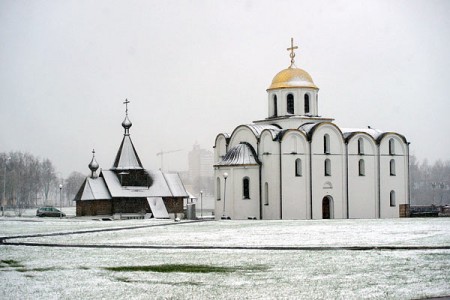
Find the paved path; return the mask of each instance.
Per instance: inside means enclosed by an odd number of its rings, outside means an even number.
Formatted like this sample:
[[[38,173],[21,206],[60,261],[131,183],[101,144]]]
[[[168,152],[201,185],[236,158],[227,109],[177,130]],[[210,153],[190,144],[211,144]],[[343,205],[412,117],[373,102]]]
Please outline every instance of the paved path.
[[[352,251],[395,250],[450,250],[450,246],[223,246],[179,245],[123,245],[101,244],[72,244],[50,243],[22,242],[10,242],[11,239],[18,239],[39,237],[58,236],[103,232],[130,230],[150,227],[169,226],[212,221],[214,220],[194,220],[190,221],[134,226],[110,228],[84,230],[64,232],[23,235],[0,237],[0,245],[21,246],[48,247],[77,248],[95,248],[140,249],[175,249],[222,250],[260,250],[283,251],[332,251],[343,250]]]

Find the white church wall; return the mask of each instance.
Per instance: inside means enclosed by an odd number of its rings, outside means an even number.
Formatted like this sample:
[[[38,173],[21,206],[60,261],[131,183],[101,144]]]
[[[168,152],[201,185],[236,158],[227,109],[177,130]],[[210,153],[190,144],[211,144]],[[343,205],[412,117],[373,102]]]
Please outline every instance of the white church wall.
[[[399,217],[399,204],[407,204],[407,191],[408,187],[407,168],[407,147],[403,140],[396,134],[387,134],[382,139],[379,146],[380,150],[380,218],[395,218]],[[394,161],[394,175],[391,174],[391,161]],[[391,192],[394,192],[395,203],[391,203]],[[390,150],[390,139],[393,144],[393,149]]]
[[[283,137],[281,145],[282,159],[282,215],[283,219],[309,219],[309,202],[310,197],[309,190],[309,162],[309,146],[307,141],[305,135],[297,130],[289,130]]]
[[[259,218],[259,172],[258,167],[233,167],[233,175],[230,181],[231,197],[230,199],[233,204],[230,208],[229,214],[232,219],[246,219],[249,217],[254,217]],[[243,192],[243,182],[244,178],[248,178],[249,182],[249,198],[245,198]]]
[[[215,179],[214,181],[215,185],[215,196],[216,194],[215,201],[215,214],[216,218],[220,219],[221,215],[222,216],[224,204],[224,196],[228,196],[225,194],[228,193],[228,178],[227,181],[227,190],[225,193],[225,189],[224,185],[225,181],[223,175],[225,172],[229,174],[231,173],[231,170],[227,168],[216,168],[214,173]]]
[[[215,179],[216,192],[220,191],[220,199],[215,201],[215,211],[216,219],[220,219],[223,214],[225,208],[225,214],[233,219],[246,219],[250,216],[259,218],[259,172],[257,166],[248,167],[246,166],[232,166],[228,167],[223,167],[215,169]],[[243,190],[243,179],[248,177],[249,183],[249,198],[244,198]],[[224,173],[228,173],[225,187]]]
[[[332,201],[332,218],[347,218],[347,213],[345,187],[345,166],[344,143],[341,132],[334,124],[326,123],[321,123],[314,132],[311,143],[312,161],[312,196],[313,200],[312,207],[312,215],[313,219],[323,219],[322,202],[325,196],[331,197]],[[328,134],[330,141],[330,150],[328,154],[324,154],[324,134]],[[329,160],[331,167],[330,175],[325,175],[325,160]]]
[[[273,141],[273,137],[268,131],[264,131],[261,135],[259,157],[262,164],[261,173],[262,199],[262,215],[263,219],[280,219],[280,167],[279,163],[280,155],[279,142]]]
[[[368,134],[355,134],[348,142],[348,196],[349,218],[378,218],[378,192],[377,147],[375,141]],[[360,175],[360,160],[363,160],[362,173]],[[357,147],[360,140],[363,145]]]

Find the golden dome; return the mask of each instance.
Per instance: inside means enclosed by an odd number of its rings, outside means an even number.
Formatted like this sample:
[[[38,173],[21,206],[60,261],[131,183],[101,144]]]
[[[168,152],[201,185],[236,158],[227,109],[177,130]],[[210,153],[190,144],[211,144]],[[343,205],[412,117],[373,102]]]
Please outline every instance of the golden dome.
[[[305,71],[301,69],[292,66],[288,68],[281,71],[273,78],[271,86],[267,90],[277,89],[284,88],[302,88],[302,87],[318,89],[318,88],[314,83],[310,75]]]

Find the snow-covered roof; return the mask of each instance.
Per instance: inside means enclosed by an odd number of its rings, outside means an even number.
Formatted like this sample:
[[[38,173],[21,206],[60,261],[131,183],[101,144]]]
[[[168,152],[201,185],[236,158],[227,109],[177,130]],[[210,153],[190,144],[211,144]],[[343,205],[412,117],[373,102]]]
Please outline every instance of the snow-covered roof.
[[[144,169],[129,135],[124,135],[124,137],[117,153],[116,158],[112,167],[113,170],[139,170]]]
[[[298,129],[303,132],[307,135],[308,135],[313,128],[319,124],[321,123],[304,123],[306,124],[302,124]]]
[[[278,133],[280,130],[280,128],[276,126],[272,125],[262,124],[247,124],[243,126],[247,126],[255,135],[255,136],[259,138],[263,130],[270,130]]]
[[[120,197],[128,198],[137,197],[189,197],[178,175],[179,174],[164,174],[160,171],[154,171],[146,170],[146,171],[152,179],[152,183],[150,187],[144,186],[122,186],[116,173],[110,170],[105,170],[101,172],[110,193],[113,198]]]
[[[376,141],[384,132],[378,129],[370,128],[341,128],[344,138],[346,138],[353,134],[358,133],[364,133],[368,134],[374,138]]]
[[[181,180],[181,179],[177,173],[167,173],[165,174],[163,173],[165,179],[171,192],[174,197],[188,197],[190,196],[186,190]]]
[[[77,195],[75,200],[110,200],[112,199],[107,187],[103,178],[99,177],[95,178],[88,177],[85,181]]]
[[[243,142],[233,147],[228,151],[224,157],[216,166],[230,166],[247,165],[245,166],[254,165],[259,165],[260,163],[252,146],[245,142]]]

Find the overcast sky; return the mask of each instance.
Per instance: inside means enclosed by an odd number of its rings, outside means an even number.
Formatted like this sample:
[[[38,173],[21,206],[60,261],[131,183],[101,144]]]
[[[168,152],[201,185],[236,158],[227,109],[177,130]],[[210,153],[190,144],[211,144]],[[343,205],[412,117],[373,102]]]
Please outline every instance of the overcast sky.
[[[339,127],[370,127],[402,133],[411,143],[411,153],[423,160],[450,159],[450,1],[260,1],[79,1],[40,1],[0,0],[0,152],[21,151],[52,160],[62,177],[76,171],[87,174],[93,147],[101,168],[110,169],[123,136],[124,99],[130,99],[129,117],[132,122],[131,137],[146,169],[160,168],[159,151],[183,150],[165,155],[164,169],[187,170],[187,155],[196,141],[204,148],[212,150],[216,135],[221,132],[230,132],[237,126],[267,117],[267,89],[276,73],[289,66],[290,60],[288,50],[291,36],[299,47],[296,57],[296,65],[310,73],[319,90],[319,115],[333,118]]]

